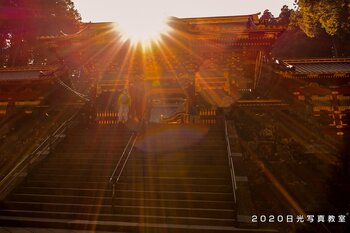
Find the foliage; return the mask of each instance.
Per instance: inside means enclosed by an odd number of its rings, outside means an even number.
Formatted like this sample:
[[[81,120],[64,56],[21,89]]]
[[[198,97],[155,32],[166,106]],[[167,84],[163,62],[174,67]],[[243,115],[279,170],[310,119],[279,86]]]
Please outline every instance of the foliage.
[[[288,9],[290,8],[286,5],[282,5],[284,6],[281,9],[281,11],[279,15],[278,20],[279,24],[283,25],[288,26],[290,22],[290,17],[293,11],[294,10]]]
[[[268,26],[278,25],[281,26],[288,26],[290,22],[290,16],[293,10],[289,9],[290,8],[286,5],[284,5],[281,9],[281,11],[278,17],[274,17],[274,15],[267,9],[265,10],[259,20],[260,22]]]
[[[286,5],[281,8],[281,12],[277,18],[273,18],[273,15],[266,9],[261,18],[266,21],[262,21],[269,26],[277,25],[288,26],[288,30],[277,40],[272,51],[273,56],[283,58],[340,57],[347,57],[350,53],[350,44],[348,43],[349,33],[349,26],[350,22],[349,17],[349,4],[345,7],[344,3],[349,2],[349,0],[322,0],[318,1],[310,0],[300,0],[295,3],[300,5],[294,10],[289,9]]]
[[[79,14],[74,7],[74,3],[70,0],[57,0],[53,1],[49,0],[0,0],[0,46],[1,51],[0,58],[0,66],[7,66],[26,65],[37,61],[38,56],[42,56],[42,49],[36,39],[40,36],[58,35],[62,32],[71,33],[78,30],[79,23],[81,19]]]
[[[53,1],[41,0],[32,0],[28,1],[20,0],[0,0],[0,6],[1,13],[5,15],[5,16],[1,23],[1,28],[6,28],[10,30],[21,30],[28,34],[43,35],[58,35],[62,30],[66,32],[73,31],[76,29],[77,24],[81,19],[79,14],[75,8],[74,10],[74,3],[70,0],[57,0]]]
[[[273,14],[267,9],[263,12],[263,13],[259,20],[260,20],[260,23],[269,24],[271,24],[273,22],[274,18]]]
[[[292,18],[295,23],[310,37],[314,37],[320,34],[324,30],[328,34],[332,36],[339,36],[350,33],[350,4],[349,0],[297,0],[298,7],[297,11],[293,14]]]
[[[274,45],[272,52],[272,56],[282,59],[294,59],[322,57],[332,57],[332,41],[326,33],[323,33],[316,38],[312,38],[308,37],[305,33],[298,28],[294,28],[284,32],[278,39]]]

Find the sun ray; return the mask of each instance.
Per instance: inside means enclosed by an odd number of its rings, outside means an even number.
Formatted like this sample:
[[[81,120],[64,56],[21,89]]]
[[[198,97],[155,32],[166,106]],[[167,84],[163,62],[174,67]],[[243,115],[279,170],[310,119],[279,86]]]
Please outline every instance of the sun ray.
[[[131,46],[127,46],[127,50],[125,55],[123,59],[122,58],[122,63],[120,68],[116,75],[116,82],[114,84],[116,88],[117,86],[117,82],[122,78],[123,74],[124,71],[130,57],[130,54],[132,50],[132,48]],[[113,106],[113,103],[112,103],[115,98],[114,97],[116,96],[110,96],[108,100],[107,101],[107,106]],[[126,87],[128,80],[128,75],[126,75],[126,83],[124,83],[124,88]],[[124,43],[124,45],[128,45],[126,44]],[[122,48],[121,49],[122,51]]]
[[[301,206],[299,202],[293,198],[293,197],[286,189],[281,183],[267,167],[263,161],[259,159],[257,154],[254,152],[252,150],[247,144],[247,143],[242,140],[240,140],[241,145],[252,155],[255,160],[256,165],[260,167],[262,170],[265,176],[278,191],[281,196],[282,197],[283,197],[290,207],[296,214],[300,214],[306,216],[306,212],[305,211]]]
[[[176,35],[180,35],[180,37],[182,33],[183,35],[183,32],[181,32],[175,29],[173,29],[172,32],[171,36],[166,37],[168,38],[178,45],[179,47],[183,49],[191,55],[195,57],[197,59],[201,58],[200,57],[200,55],[192,51],[188,46],[183,43],[182,43],[180,39],[176,38]]]
[[[106,51],[110,54],[112,53],[117,54],[121,46],[122,45],[118,45],[118,38],[114,38],[101,49],[90,56],[89,56],[81,66],[83,66],[87,64],[89,64],[89,62],[96,60],[99,55],[107,56],[106,55]],[[88,50],[91,45],[90,43],[84,43],[79,47],[74,50],[77,51],[84,51]],[[107,67],[103,66],[103,70]],[[87,54],[84,55],[87,56]]]
[[[166,52],[166,51],[170,52],[168,48],[166,47],[164,47],[160,45],[158,45],[158,47],[160,54],[164,59],[167,63],[167,64],[169,67],[172,74],[173,74],[176,78],[177,74],[176,70],[174,66],[171,62],[170,60],[169,62],[169,55],[166,54]],[[165,51],[163,50],[167,50]]]

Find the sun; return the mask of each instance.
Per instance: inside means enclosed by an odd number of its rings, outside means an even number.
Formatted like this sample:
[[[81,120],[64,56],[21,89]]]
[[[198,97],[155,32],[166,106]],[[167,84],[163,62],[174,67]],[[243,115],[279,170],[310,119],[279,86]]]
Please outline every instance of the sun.
[[[116,24],[117,30],[121,33],[122,39],[126,41],[130,40],[131,44],[138,44],[147,45],[154,41],[159,41],[162,35],[169,33],[170,28],[167,22],[169,20],[166,16],[154,14],[144,14],[142,15],[128,15],[124,17],[117,19]]]

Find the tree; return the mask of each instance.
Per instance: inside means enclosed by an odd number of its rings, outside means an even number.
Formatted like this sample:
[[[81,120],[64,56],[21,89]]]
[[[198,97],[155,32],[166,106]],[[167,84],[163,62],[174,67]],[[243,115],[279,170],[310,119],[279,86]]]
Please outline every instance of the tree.
[[[279,15],[278,20],[278,24],[285,26],[288,26],[290,22],[290,19],[291,13],[294,11],[290,9],[289,8],[287,5],[284,5],[281,9],[281,13]]]
[[[328,34],[332,36],[339,36],[350,33],[350,4],[349,0],[297,0],[298,8],[294,15],[293,14],[293,19],[300,28],[310,37],[314,37],[324,30]]]
[[[43,0],[0,0],[0,43],[2,52],[0,56],[1,66],[27,65],[29,60],[34,61],[37,54],[40,54],[40,45],[37,41],[37,37],[42,36],[53,36],[58,35],[62,32],[71,33],[78,30],[79,24],[81,17],[74,7],[74,3],[70,0],[57,0],[53,1]]]
[[[296,11],[292,13],[291,18],[292,24],[299,27],[307,36],[312,38],[316,37],[318,38],[326,33],[332,42],[333,57],[340,57],[349,56],[350,52],[350,45],[348,42],[350,31],[350,0],[296,0],[298,7]]]
[[[280,36],[274,45],[272,51],[272,56],[282,59],[299,59],[303,58],[328,57],[332,57],[332,52],[331,48],[332,46],[332,42],[329,37],[325,32],[321,34],[316,38],[311,38],[306,35],[301,29],[297,28],[289,28]]]
[[[260,20],[260,23],[262,23],[266,25],[268,25],[274,22],[274,18],[275,19],[272,13],[267,9],[263,12],[263,13],[259,20]]]

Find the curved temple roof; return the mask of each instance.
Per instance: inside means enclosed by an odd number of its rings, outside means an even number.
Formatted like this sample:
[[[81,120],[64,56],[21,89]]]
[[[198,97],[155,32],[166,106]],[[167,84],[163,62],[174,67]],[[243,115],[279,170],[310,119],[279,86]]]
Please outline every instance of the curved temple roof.
[[[56,67],[51,66],[49,67],[36,67],[38,68],[32,67],[22,67],[3,69],[0,70],[0,83],[4,82],[13,81],[32,81],[36,80],[41,81],[47,80],[52,78],[54,71],[58,68]]]
[[[283,70],[278,71],[284,76],[289,78],[300,76],[318,77],[318,75],[326,75],[335,76],[346,77],[350,75],[350,58],[333,58],[329,59],[310,59],[288,60],[284,60],[281,62],[277,62],[280,64],[279,68]]]

